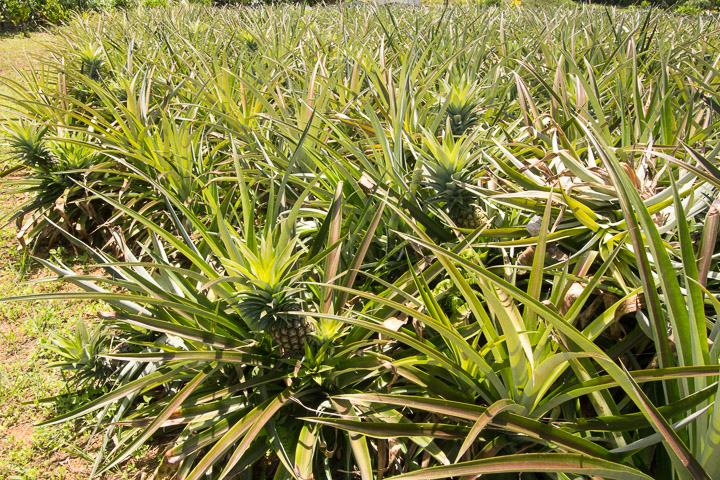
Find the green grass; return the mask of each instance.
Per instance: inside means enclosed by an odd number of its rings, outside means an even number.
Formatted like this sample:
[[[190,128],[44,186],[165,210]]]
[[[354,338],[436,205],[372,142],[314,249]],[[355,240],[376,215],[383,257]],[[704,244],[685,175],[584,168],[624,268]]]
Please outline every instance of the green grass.
[[[27,71],[35,60],[46,50],[46,45],[52,41],[52,36],[44,33],[34,33],[30,37],[26,37],[20,34],[4,37],[0,37],[0,77],[13,79],[17,79],[16,71]],[[7,93],[7,88],[0,84],[0,95]],[[0,101],[0,108],[3,104],[2,99]],[[4,158],[0,155],[0,159]]]
[[[12,77],[14,69],[23,70],[27,70],[30,66],[34,58],[46,51],[46,45],[53,40],[52,35],[45,33],[35,33],[27,37],[19,34],[5,37],[0,37],[0,74],[4,77]]]

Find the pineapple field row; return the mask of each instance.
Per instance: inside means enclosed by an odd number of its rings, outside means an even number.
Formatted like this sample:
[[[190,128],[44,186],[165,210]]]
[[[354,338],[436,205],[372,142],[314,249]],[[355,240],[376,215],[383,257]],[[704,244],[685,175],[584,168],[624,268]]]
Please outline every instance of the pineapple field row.
[[[720,24],[717,17],[577,6],[549,8],[456,6],[447,8],[353,5],[222,8],[191,6],[138,9],[80,17],[59,31],[51,53],[19,80],[6,80],[5,136],[10,158],[2,174],[18,199],[6,221],[18,224],[20,242],[31,252],[61,244],[85,253],[94,268],[80,272],[56,258],[36,257],[59,280],[83,289],[4,298],[0,302],[79,299],[105,302],[97,323],[48,345],[71,390],[86,402],[43,423],[45,427],[80,420],[94,426],[100,447],[93,471],[99,477],[154,441],[165,448],[160,479],[473,479],[669,479],[720,479],[720,321],[720,277],[717,238],[720,227]]]

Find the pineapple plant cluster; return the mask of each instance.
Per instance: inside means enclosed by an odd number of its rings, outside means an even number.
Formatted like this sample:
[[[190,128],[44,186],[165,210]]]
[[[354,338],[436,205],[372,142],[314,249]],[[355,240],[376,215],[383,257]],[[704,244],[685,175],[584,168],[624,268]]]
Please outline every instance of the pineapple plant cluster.
[[[74,283],[84,291],[0,299],[4,302],[74,299],[101,300],[108,306],[92,328],[79,325],[71,338],[52,337],[51,364],[69,374],[68,392],[89,400],[44,422],[42,428],[77,420],[99,435],[88,449],[95,478],[116,471],[153,441],[163,446],[161,471],[182,479],[402,479],[497,478],[674,480],[720,478],[718,422],[720,355],[718,232],[720,97],[720,24],[712,17],[570,5],[553,8],[460,6],[436,7],[276,5],[232,8],[173,5],[78,17],[58,35],[51,55],[19,81],[6,81],[4,132],[11,156],[2,173],[24,199],[6,221],[23,219],[22,239],[59,281]],[[40,253],[51,242],[63,242],[86,254],[94,266],[83,274]]]

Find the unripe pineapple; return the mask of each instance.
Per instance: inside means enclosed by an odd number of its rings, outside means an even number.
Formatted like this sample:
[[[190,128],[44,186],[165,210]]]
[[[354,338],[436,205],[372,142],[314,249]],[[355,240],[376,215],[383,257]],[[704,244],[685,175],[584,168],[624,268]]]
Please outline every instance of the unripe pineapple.
[[[300,352],[304,350],[304,345],[311,342],[311,335],[313,332],[312,325],[304,318],[298,315],[289,315],[287,318],[276,322],[269,330],[272,337],[278,346],[286,353]]]
[[[238,307],[244,318],[257,325],[259,329],[269,333],[277,345],[282,349],[283,353],[288,354],[303,351],[305,343],[309,343],[313,330],[311,325],[303,315],[294,312],[301,312],[301,302],[297,297],[298,291],[279,285],[275,292],[264,290],[251,290],[240,294],[241,301]]]
[[[461,228],[472,229],[476,229],[484,225],[487,220],[484,210],[478,205],[473,203],[457,207],[449,212],[451,218],[456,225]]]

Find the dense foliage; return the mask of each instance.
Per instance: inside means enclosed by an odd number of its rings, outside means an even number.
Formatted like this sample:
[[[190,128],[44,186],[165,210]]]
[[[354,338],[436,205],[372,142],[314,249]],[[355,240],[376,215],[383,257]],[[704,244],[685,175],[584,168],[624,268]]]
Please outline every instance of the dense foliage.
[[[116,8],[124,9],[141,6],[148,7],[167,6],[179,0],[0,0],[0,32],[19,30],[25,31],[35,28],[61,24],[71,19],[74,14],[86,12],[100,12]],[[187,3],[211,4],[213,0],[181,0]],[[226,4],[235,3],[246,3],[241,1],[227,0],[218,3]]]
[[[176,3],[221,6],[233,6],[266,3],[272,3],[260,0],[0,0],[0,32],[20,30],[25,31],[35,28],[61,24],[71,19],[74,14],[85,12],[100,12],[117,8],[123,9],[139,7],[166,7]],[[680,12],[689,13],[696,13],[701,11],[717,9],[720,5],[720,0],[595,0],[599,3],[610,5],[670,8]],[[499,6],[503,4],[503,0],[477,0],[470,3],[480,6]],[[300,3],[307,5],[322,3],[318,0],[304,0]],[[329,1],[324,3],[334,4],[343,2]]]
[[[69,19],[73,12],[79,12],[87,10],[94,10],[98,11],[117,6],[122,6],[125,0],[0,0],[0,31],[19,29],[25,30],[39,26],[45,25],[58,24]]]
[[[609,5],[624,6],[635,6],[667,8],[676,8],[684,6],[690,7],[695,6],[699,8],[711,8],[719,6],[720,2],[717,0],[590,0],[594,3]]]
[[[75,373],[73,389],[104,394],[46,424],[85,418],[97,423],[103,436],[97,472],[116,466],[160,432],[170,444],[165,457],[180,478],[470,478],[491,473],[523,478],[720,479],[718,363],[720,345],[718,249],[720,27],[714,18],[576,7],[539,11],[522,8],[409,9],[361,6],[310,8],[284,6],[234,10],[188,7],[111,14],[74,21],[51,60],[11,87],[8,142],[16,164],[4,172],[26,172],[14,184],[28,199],[13,213],[26,242],[53,242],[60,234],[90,253],[102,273],[81,275],[61,263],[39,259],[61,278],[87,291],[2,300],[75,298],[102,299],[109,305],[97,329],[52,341],[58,367]]]

